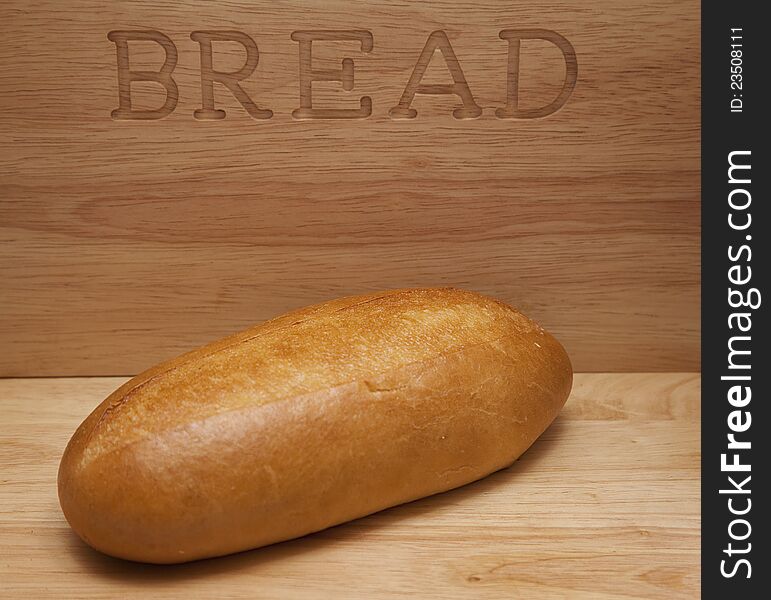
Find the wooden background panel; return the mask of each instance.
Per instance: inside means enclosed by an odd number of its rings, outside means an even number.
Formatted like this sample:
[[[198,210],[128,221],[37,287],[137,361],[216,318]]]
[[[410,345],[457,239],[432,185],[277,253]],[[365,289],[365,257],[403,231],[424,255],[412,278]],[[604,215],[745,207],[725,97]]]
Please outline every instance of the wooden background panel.
[[[691,0],[630,5],[621,1],[512,3],[494,2],[369,2],[89,3],[4,3],[0,13],[0,173],[0,375],[130,374],[191,347],[295,307],[341,295],[412,285],[457,285],[492,294],[520,307],[563,340],[578,371],[696,370],[699,366],[699,6]],[[498,119],[494,111],[506,104],[507,44],[497,36],[505,28],[543,28],[559,32],[574,46],[578,63],[577,85],[561,110],[539,119]],[[118,106],[116,50],[107,33],[119,29],[154,29],[170,37],[180,54],[174,74],[180,94],[175,111],[159,121],[113,120],[110,112]],[[199,45],[189,35],[199,29],[240,30],[254,39],[260,50],[257,70],[241,85],[259,106],[274,111],[270,120],[254,120],[224,87],[215,83],[216,106],[228,112],[224,120],[204,121],[192,118],[201,101]],[[354,59],[354,90],[345,92],[338,82],[313,83],[314,107],[354,108],[363,94],[372,98],[372,114],[364,119],[296,120],[291,112],[299,107],[299,52],[291,33],[305,29],[366,30],[373,35],[373,50],[365,54],[355,42],[313,42],[313,68],[339,69],[342,56]],[[453,118],[459,97],[416,95],[414,120],[390,118],[431,31],[445,30],[482,115],[474,120]],[[564,59],[554,44],[532,40],[521,43],[520,106],[541,107],[555,98],[565,77]],[[157,70],[164,56],[155,42],[130,43],[131,68]],[[246,56],[238,43],[214,42],[214,63],[218,70],[237,70]],[[140,82],[133,88],[135,108],[150,108],[164,101],[160,86]],[[439,51],[429,64],[424,83],[452,81]]]

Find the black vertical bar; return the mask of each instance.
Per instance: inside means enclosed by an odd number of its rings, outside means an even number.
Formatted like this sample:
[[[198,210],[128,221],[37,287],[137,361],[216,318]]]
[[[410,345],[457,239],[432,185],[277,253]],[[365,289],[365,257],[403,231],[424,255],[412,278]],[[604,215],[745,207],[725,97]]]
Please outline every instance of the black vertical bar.
[[[769,579],[768,495],[762,491],[768,488],[769,425],[768,421],[769,385],[768,323],[766,305],[771,302],[771,289],[767,287],[769,265],[768,220],[768,155],[762,135],[769,129],[765,113],[769,100],[765,95],[769,74],[768,32],[760,11],[761,2],[702,2],[702,596],[706,598],[771,598]],[[751,448],[729,448],[732,433],[736,442],[751,442]],[[729,162],[750,167],[733,169],[733,182],[729,181]],[[731,348],[752,353],[729,356]],[[735,461],[742,466],[728,471]]]

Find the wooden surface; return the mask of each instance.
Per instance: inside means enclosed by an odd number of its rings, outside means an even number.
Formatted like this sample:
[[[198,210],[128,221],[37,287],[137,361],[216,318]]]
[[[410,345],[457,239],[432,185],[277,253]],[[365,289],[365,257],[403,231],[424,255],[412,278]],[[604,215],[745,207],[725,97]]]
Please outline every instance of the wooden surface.
[[[0,598],[216,598],[316,599],[408,597],[443,600],[456,598],[691,599],[699,595],[700,532],[699,376],[695,374],[578,374],[572,395],[559,419],[514,466],[463,488],[408,504],[303,538],[237,555],[174,567],[143,566],[105,557],[86,547],[66,525],[58,506],[55,481],[59,458],[70,434],[97,403],[124,380],[116,378],[0,380],[0,448]]]
[[[695,0],[631,2],[612,0],[513,3],[506,0],[405,2],[371,1],[85,2],[10,0],[0,8],[0,375],[123,375],[292,308],[338,296],[404,286],[457,285],[496,295],[532,315],[564,341],[578,371],[697,371],[699,364],[699,3]],[[546,29],[564,36],[575,52],[578,79],[561,109],[540,118],[497,118],[507,102],[508,43],[500,32],[509,29]],[[140,28],[168,36],[177,51],[178,102],[173,112],[159,120],[112,119],[119,105],[117,47],[107,33]],[[253,118],[225,86],[214,82],[214,104],[227,112],[223,120],[200,120],[192,114],[202,107],[199,30],[238,30],[254,40],[259,54],[254,73],[239,83],[259,111],[272,110],[271,119]],[[562,90],[567,68],[561,49],[547,40],[524,40],[520,46],[518,101],[524,116],[552,102]],[[353,59],[353,90],[344,91],[342,81],[311,82],[313,116],[300,118],[300,31],[340,30],[371,35],[372,49],[361,39],[312,42],[312,69],[339,70],[344,56]],[[458,96],[414,96],[415,119],[393,118],[416,65],[428,66],[422,84],[453,83],[446,60],[459,67],[482,116],[456,119],[452,110],[464,106]],[[129,42],[129,69],[158,71],[165,57],[159,42]],[[238,71],[246,61],[246,49],[240,42],[212,42],[213,70]],[[161,84],[141,81],[131,86],[134,110],[157,109],[167,98]],[[371,115],[365,118],[330,118],[329,109],[358,109],[362,96],[371,98]],[[432,58],[419,59],[432,31],[446,32]]]

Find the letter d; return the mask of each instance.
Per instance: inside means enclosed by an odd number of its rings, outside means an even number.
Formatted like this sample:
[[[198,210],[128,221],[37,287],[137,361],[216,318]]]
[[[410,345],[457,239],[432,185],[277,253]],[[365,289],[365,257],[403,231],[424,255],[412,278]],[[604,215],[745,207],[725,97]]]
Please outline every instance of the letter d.
[[[563,106],[576,86],[578,68],[575,50],[569,41],[561,35],[553,31],[542,29],[505,29],[498,34],[501,39],[508,41],[508,57],[506,107],[496,109],[496,117],[503,119],[509,118],[528,119],[544,117],[555,112]],[[564,57],[566,70],[562,88],[557,97],[548,105],[533,109],[519,109],[518,102],[520,58],[521,41],[526,39],[538,39],[550,42],[559,48]]]

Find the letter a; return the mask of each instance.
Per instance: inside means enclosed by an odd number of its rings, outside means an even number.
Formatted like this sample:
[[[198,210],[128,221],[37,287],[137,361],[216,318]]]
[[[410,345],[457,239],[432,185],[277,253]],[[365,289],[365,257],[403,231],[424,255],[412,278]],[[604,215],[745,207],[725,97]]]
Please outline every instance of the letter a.
[[[482,110],[476,103],[445,31],[438,30],[431,33],[419,57],[412,74],[406,86],[398,105],[392,108],[389,113],[392,118],[403,119],[411,119],[417,117],[417,110],[410,108],[416,94],[440,95],[453,94],[459,96],[463,104],[462,108],[453,109],[453,116],[458,119],[475,118],[481,116]],[[437,48],[443,56],[454,82],[450,84],[420,84],[422,79],[433,55]]]

